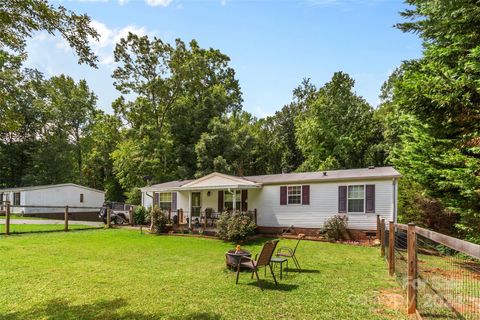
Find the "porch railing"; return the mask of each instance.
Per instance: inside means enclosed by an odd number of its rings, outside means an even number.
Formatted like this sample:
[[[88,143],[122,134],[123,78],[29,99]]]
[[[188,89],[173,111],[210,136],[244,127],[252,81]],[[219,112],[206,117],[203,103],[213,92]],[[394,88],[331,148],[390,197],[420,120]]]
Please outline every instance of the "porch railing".
[[[190,221],[189,219],[193,220],[194,218],[198,219],[199,227],[203,227],[205,230],[209,225],[209,220],[211,226],[215,221],[219,219],[222,212],[213,212],[210,214],[205,213],[205,211],[200,213],[200,216],[189,217],[189,215],[184,212],[183,208],[175,210],[165,210],[163,213],[171,224],[177,227],[184,225],[188,225],[193,226],[194,221]],[[254,221],[257,225],[257,209],[245,211],[238,211],[238,213],[246,214],[250,216]]]

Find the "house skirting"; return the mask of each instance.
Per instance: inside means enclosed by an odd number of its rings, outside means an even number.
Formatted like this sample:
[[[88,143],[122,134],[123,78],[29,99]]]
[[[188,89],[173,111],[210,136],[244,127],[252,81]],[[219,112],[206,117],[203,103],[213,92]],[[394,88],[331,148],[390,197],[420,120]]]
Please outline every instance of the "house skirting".
[[[353,240],[367,240],[374,239],[376,235],[376,230],[367,230],[347,229],[352,241]],[[277,235],[285,233],[290,228],[286,227],[273,227],[257,226],[257,233],[271,235]],[[304,234],[308,236],[318,236],[322,228],[314,228],[294,227],[291,231],[292,234]]]

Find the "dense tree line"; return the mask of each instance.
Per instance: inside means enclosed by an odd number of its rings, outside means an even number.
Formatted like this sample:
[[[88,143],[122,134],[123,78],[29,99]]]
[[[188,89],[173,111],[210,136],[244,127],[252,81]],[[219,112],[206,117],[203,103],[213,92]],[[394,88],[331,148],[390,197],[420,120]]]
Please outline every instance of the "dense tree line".
[[[114,52],[116,67],[112,75],[119,97],[113,104],[114,114],[106,114],[97,106],[96,97],[85,81],[75,81],[66,74],[46,79],[39,71],[23,68],[25,40],[34,31],[58,32],[65,37],[78,55],[79,61],[95,67],[96,58],[88,46],[88,39],[98,36],[90,26],[88,17],[37,0],[28,2],[9,1],[1,10],[12,15],[1,14],[0,63],[0,187],[72,182],[106,190],[108,199],[136,201],[138,195],[134,188],[150,183],[197,177],[215,171],[239,175],[248,175],[393,165],[404,175],[400,187],[400,209],[401,219],[480,242],[480,36],[478,32],[480,8],[474,0],[450,1],[408,0],[412,8],[401,14],[409,20],[396,26],[404,32],[415,32],[424,40],[423,58],[404,62],[387,80],[380,93],[381,103],[376,109],[354,91],[354,79],[344,72],[336,72],[328,83],[318,87],[306,78],[293,91],[292,101],[270,117],[258,119],[242,109],[242,92],[228,57],[217,49],[204,49],[195,41],[186,43],[179,39],[172,45],[159,39],[131,34],[119,41]]]

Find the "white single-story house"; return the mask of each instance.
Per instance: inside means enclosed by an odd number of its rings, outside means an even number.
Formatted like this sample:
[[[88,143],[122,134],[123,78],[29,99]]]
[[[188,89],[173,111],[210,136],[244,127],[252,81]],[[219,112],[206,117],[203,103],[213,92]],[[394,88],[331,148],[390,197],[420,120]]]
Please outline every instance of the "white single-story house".
[[[69,206],[69,212],[88,212],[93,211],[98,212],[99,210],[94,208],[102,207],[105,197],[104,191],[94,189],[71,183],[61,184],[0,189],[0,203],[8,201],[12,205],[11,212],[18,214],[30,214],[63,212],[64,208],[48,208],[51,206]]]
[[[315,172],[277,174],[254,176],[231,176],[215,172],[195,180],[182,180],[163,183],[141,188],[142,196],[142,205],[146,207],[158,206],[163,209],[174,211],[181,209],[189,221],[204,214],[206,210],[210,212],[221,212],[229,209],[245,211],[256,210],[258,229],[264,232],[278,232],[292,226],[305,232],[319,230],[330,217],[340,214],[348,216],[348,228],[363,233],[376,230],[377,215],[388,221],[397,221],[397,184],[401,174],[392,167],[369,167],[369,168]]]

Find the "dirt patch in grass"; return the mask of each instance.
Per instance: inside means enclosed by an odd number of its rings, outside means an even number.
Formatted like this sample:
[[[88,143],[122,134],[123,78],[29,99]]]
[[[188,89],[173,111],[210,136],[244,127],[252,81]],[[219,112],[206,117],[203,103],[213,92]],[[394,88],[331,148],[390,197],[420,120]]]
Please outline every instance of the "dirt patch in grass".
[[[465,270],[447,270],[440,268],[426,268],[421,270],[421,272],[432,275],[442,276],[443,277],[451,279],[462,279],[466,277],[464,276],[470,276],[477,280],[480,279],[480,274],[473,273],[469,271]]]
[[[391,311],[400,311],[402,312],[406,310],[406,301],[404,296],[399,289],[389,289],[387,290],[381,290],[378,295],[379,304],[384,307],[384,309]]]

